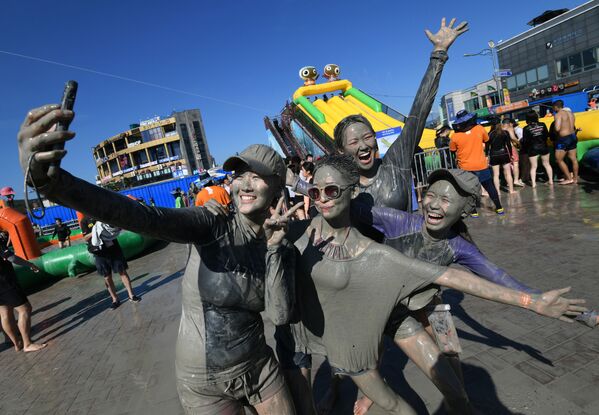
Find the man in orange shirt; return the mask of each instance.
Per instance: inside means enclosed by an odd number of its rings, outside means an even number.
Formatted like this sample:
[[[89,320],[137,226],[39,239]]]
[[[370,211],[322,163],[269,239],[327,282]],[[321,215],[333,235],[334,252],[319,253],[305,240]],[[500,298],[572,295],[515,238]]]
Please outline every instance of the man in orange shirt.
[[[229,195],[225,189],[219,186],[215,185],[211,179],[202,190],[198,192],[195,198],[195,206],[203,206],[207,201],[211,199],[215,199],[218,203],[224,206],[228,206],[231,202]]]
[[[497,191],[493,183],[492,176],[484,150],[484,144],[489,140],[489,136],[484,128],[476,123],[476,114],[469,114],[466,110],[462,110],[457,113],[456,121],[452,124],[455,132],[451,137],[449,147],[451,151],[456,152],[458,165],[460,169],[471,172],[477,176],[481,184],[485,189],[496,206],[496,213],[503,216],[504,212]],[[473,217],[479,217],[475,207],[471,215]]]

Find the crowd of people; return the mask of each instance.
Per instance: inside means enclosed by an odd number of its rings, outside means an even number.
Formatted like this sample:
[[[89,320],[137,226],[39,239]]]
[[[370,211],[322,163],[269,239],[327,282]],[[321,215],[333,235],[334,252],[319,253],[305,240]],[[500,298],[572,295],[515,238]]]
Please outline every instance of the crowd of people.
[[[461,113],[454,134],[444,131],[439,140],[455,152],[460,169],[440,169],[427,176],[428,188],[422,199],[422,215],[412,214],[413,156],[435,97],[449,47],[467,28],[467,23],[443,22],[437,34],[425,31],[433,46],[429,64],[399,138],[380,160],[374,128],[363,115],[351,115],[340,121],[334,129],[336,153],[315,161],[311,158],[285,160],[271,148],[257,143],[224,161],[223,169],[234,172],[232,179],[221,187],[211,183],[193,194],[192,204],[187,193],[174,189],[176,208],[155,207],[92,185],[62,169],[49,175],[49,163],[59,164],[67,151],[52,147],[75,136],[71,131],[51,131],[51,126],[62,120],[73,120],[74,113],[49,104],[29,112],[18,134],[20,166],[31,174],[26,179],[50,200],[96,218],[88,239],[112,250],[121,228],[171,242],[192,244],[182,281],[182,312],[176,348],[177,391],[186,414],[237,414],[248,406],[261,415],[317,413],[311,390],[311,354],[327,356],[331,369],[331,390],[321,408],[331,407],[340,377],[350,377],[365,396],[355,403],[354,414],[365,414],[373,403],[392,414],[415,414],[414,410],[386,384],[379,371],[381,341],[387,335],[441,391],[447,411],[456,414],[475,414],[464,387],[459,358],[460,348],[447,306],[440,304],[439,286],[448,287],[492,301],[507,304],[567,322],[585,313],[584,300],[564,298],[568,288],[543,292],[525,284],[490,261],[477,248],[463,219],[475,214],[483,186],[495,204],[497,213],[504,213],[493,173],[507,170],[513,155],[514,125],[497,121],[490,135],[472,121],[472,115]],[[114,303],[119,303],[111,286],[111,272],[120,273],[132,301],[136,301],[119,254],[113,253],[96,261]],[[276,354],[267,344],[261,312],[275,324]],[[571,151],[565,115],[559,125],[556,115],[556,130],[560,132],[560,151]],[[524,142],[542,157],[544,150],[531,138]],[[485,156],[483,143],[489,142],[489,162]],[[463,265],[466,270],[448,267],[452,263]],[[527,138],[538,133],[530,127]],[[597,315],[586,314],[589,323]]]

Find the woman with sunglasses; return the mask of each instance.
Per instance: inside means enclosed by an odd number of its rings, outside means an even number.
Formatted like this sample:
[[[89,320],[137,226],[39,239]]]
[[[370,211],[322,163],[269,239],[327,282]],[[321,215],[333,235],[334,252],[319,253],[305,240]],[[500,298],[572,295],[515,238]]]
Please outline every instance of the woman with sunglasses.
[[[413,182],[411,169],[415,150],[424,130],[425,123],[434,101],[443,68],[448,58],[447,51],[456,39],[469,29],[466,21],[454,27],[456,19],[452,19],[447,26],[444,17],[438,32],[434,34],[427,30],[426,35],[434,46],[429,65],[419,87],[408,117],[399,137],[395,140],[382,159],[376,159],[378,149],[375,132],[369,121],[361,115],[352,115],[345,118],[338,123],[334,131],[335,145],[339,153],[351,156],[359,168],[358,200],[368,206],[381,206],[407,211],[411,209],[411,199]],[[418,338],[415,331],[408,327],[402,331],[402,351],[414,362],[426,361],[427,357],[420,346],[424,341],[431,348],[436,347],[432,338]],[[441,360],[435,369],[428,368],[423,372],[437,385],[447,385],[440,388],[447,391],[458,380],[449,363]],[[322,403],[326,409],[332,407],[336,396],[337,383],[335,380]],[[383,236],[372,228],[358,223],[358,229],[364,234],[378,241],[383,241]],[[306,194],[308,184],[295,180],[295,186],[298,192]]]
[[[295,414],[291,398],[272,350],[265,341],[261,312],[265,311],[274,324],[286,324],[291,310],[294,254],[293,247],[283,239],[287,218],[294,210],[280,216],[281,202],[272,218],[269,211],[274,199],[280,195],[283,188],[286,169],[282,158],[271,148],[261,145],[251,146],[225,162],[224,168],[236,171],[231,193],[237,212],[226,217],[216,217],[202,207],[171,209],[145,206],[122,195],[94,186],[60,169],[51,177],[48,172],[50,162],[58,164],[67,152],[55,148],[75,136],[71,131],[53,131],[51,127],[62,121],[69,122],[74,118],[73,112],[60,110],[58,105],[48,105],[29,112],[18,134],[18,140],[21,166],[31,184],[35,184],[48,199],[113,225],[159,239],[180,243],[193,244],[182,280],[182,313],[176,348],[177,389],[185,413],[202,415],[239,414],[244,404],[249,404],[261,415]]]
[[[296,271],[296,297],[299,322],[291,325],[297,351],[326,355],[335,373],[351,377],[364,394],[388,412],[396,414],[414,414],[413,410],[387,386],[376,370],[383,332],[392,310],[399,304],[407,305],[410,295],[434,283],[498,302],[519,306],[549,317],[566,319],[565,315],[576,315],[586,310],[578,305],[584,300],[569,300],[561,297],[568,289],[556,290],[540,294],[531,294],[502,287],[460,270],[438,266],[407,257],[390,247],[379,244],[364,236],[351,225],[350,202],[358,196],[359,172],[353,160],[346,156],[330,156],[316,163],[313,188],[308,192],[321,215],[311,220],[291,223],[287,238],[294,243],[298,251]],[[453,407],[456,413],[469,414],[470,410],[466,396],[459,401],[461,408]]]

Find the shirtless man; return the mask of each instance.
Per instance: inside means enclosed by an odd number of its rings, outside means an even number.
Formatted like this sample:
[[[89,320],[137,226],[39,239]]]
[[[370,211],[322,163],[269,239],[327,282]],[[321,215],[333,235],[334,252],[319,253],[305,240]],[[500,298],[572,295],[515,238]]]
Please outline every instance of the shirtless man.
[[[555,130],[557,135],[557,139],[555,143],[555,155],[556,161],[564,176],[565,180],[559,184],[563,185],[573,184],[577,183],[578,177],[577,144],[575,121],[575,116],[571,111],[564,109],[564,104],[562,100],[557,100],[552,104],[555,115]],[[569,171],[568,167],[564,161],[566,154],[571,161],[573,170],[572,175]]]

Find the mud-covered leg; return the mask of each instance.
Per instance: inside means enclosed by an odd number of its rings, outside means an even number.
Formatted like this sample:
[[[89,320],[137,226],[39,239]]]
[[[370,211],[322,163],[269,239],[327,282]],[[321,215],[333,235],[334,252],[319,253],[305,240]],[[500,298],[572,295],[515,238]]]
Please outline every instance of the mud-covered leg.
[[[414,409],[390,388],[384,381],[377,370],[371,370],[363,374],[351,376],[352,380],[363,393],[377,405],[389,413],[399,415],[417,415]]]
[[[285,385],[274,395],[263,402],[255,405],[254,408],[258,413],[260,415],[275,415],[284,414],[295,415],[295,411],[291,395],[286,385]]]

